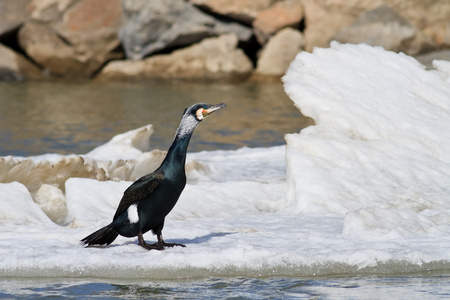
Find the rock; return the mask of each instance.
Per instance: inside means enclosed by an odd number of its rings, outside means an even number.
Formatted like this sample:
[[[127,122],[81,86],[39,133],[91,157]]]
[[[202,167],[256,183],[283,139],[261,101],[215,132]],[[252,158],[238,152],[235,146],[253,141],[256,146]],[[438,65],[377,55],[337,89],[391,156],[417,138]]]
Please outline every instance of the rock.
[[[386,5],[390,7],[395,11],[400,13],[407,20],[415,25],[420,30],[430,37],[435,38],[444,37],[450,41],[450,35],[442,34],[442,32],[450,23],[450,1],[420,0],[375,0],[371,1],[349,0],[303,0],[305,16],[305,47],[307,51],[311,51],[313,47],[328,47],[332,37],[340,31],[354,22],[362,13],[376,8],[382,5]],[[439,45],[445,45],[446,41],[434,41]]]
[[[427,37],[413,24],[405,19],[389,7],[383,5],[375,9],[363,13],[358,17],[354,23],[338,32],[332,39],[342,43],[353,43],[351,44],[365,43],[374,46],[380,46],[387,50],[398,52],[403,52],[409,55],[414,55],[433,48],[433,42],[431,38]]]
[[[199,41],[206,37],[215,36],[225,33],[235,33],[241,41],[248,41],[252,35],[252,31],[248,28],[237,23],[220,21],[206,14],[192,4],[183,0],[155,0],[151,1],[141,0],[123,0],[123,6],[125,18],[124,23],[119,32],[119,37],[124,47],[127,58],[134,59],[140,59],[151,54],[167,49],[171,49],[189,45]]]
[[[199,43],[186,48],[175,51],[170,54],[158,55],[152,56],[141,61],[135,61],[131,60],[110,62],[100,73],[96,79],[100,81],[129,80],[169,80],[200,81],[204,82],[213,81],[237,81],[245,79],[251,74],[253,68],[251,62],[241,49],[237,49],[238,37],[234,34],[226,34],[218,37],[205,39]]]
[[[266,44],[261,52],[261,54],[257,64],[256,73],[260,75],[269,76],[280,77],[284,75],[290,64],[295,57],[304,47],[303,35],[297,30],[290,28],[285,28],[274,35]]]
[[[439,23],[441,24],[436,24],[425,29],[424,28],[424,33],[432,38],[438,46],[438,47],[445,48],[450,48],[450,23]]]
[[[43,77],[41,72],[38,67],[37,67],[26,59],[25,57],[4,46],[0,43],[0,81],[20,80],[29,79],[40,79]]]
[[[31,0],[2,0],[0,3],[0,38],[4,35],[17,30],[23,23],[26,18],[26,10],[24,9]]]
[[[120,44],[116,34],[120,27],[122,14],[119,0],[69,0],[63,1],[51,0],[45,1],[33,0],[29,6],[30,18],[21,29],[19,33],[19,44],[31,58],[53,74],[74,78],[90,77],[103,65],[110,59],[123,57],[121,53],[113,52]]]
[[[268,8],[276,2],[276,0],[190,0],[190,2],[204,9],[212,12],[219,15],[225,16],[231,19],[241,22],[245,24],[251,25],[253,21],[260,12]]]
[[[274,4],[272,7],[259,13],[253,23],[254,31],[259,44],[264,45],[269,38],[277,31],[285,27],[298,27],[303,17],[303,11],[302,0],[284,0]]]
[[[343,28],[349,25],[355,20],[357,15],[367,10],[372,9],[382,4],[382,0],[367,1],[351,0],[342,1],[328,0],[303,0],[305,19],[305,29],[304,34],[306,51],[312,51],[313,47],[329,47],[329,41],[333,35]],[[376,4],[372,4],[372,2],[379,2]]]
[[[439,48],[450,47],[450,1],[420,0],[408,0],[410,1],[395,0],[392,7],[395,11],[399,12],[407,19],[413,23],[426,35],[432,38]],[[390,6],[390,1],[385,0],[386,4]]]

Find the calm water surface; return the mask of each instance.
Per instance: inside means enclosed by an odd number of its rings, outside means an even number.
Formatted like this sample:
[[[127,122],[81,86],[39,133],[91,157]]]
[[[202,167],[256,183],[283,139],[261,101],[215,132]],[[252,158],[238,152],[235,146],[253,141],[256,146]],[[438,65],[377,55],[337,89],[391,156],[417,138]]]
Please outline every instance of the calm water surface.
[[[213,84],[206,85],[184,84],[112,84],[48,82],[8,83],[0,82],[0,155],[28,156],[49,153],[72,154],[83,154],[104,143],[117,134],[152,123],[156,132],[151,137],[151,148],[166,149],[170,146],[184,108],[198,102],[218,103],[226,102],[228,107],[209,118],[199,126],[192,139],[189,150],[194,151],[220,149],[236,149],[240,147],[263,147],[284,144],[284,134],[296,132],[311,124],[311,120],[303,117],[285,94],[281,84],[253,84],[249,83],[237,85]],[[311,278],[278,278],[217,278],[183,279],[163,281],[146,281],[120,282],[98,278],[74,279],[62,278],[56,279],[34,278],[24,279],[0,278],[0,298],[16,299],[57,298],[83,299],[87,298],[106,299],[114,298],[169,299],[347,299],[442,299],[450,298],[450,273],[441,274],[421,274],[397,276],[358,276]]]
[[[235,149],[245,146],[254,147],[284,144],[284,134],[296,132],[312,123],[310,119],[304,118],[285,94],[281,83],[228,85],[222,84],[197,85],[193,84],[112,84],[53,82],[0,83],[0,156],[13,155],[27,156],[48,153],[73,154],[83,154],[104,143],[117,134],[149,124],[153,124],[155,132],[151,139],[151,147],[164,150],[170,146],[185,107],[200,102],[215,103],[226,102],[227,108],[215,114],[197,128],[190,145],[189,151],[220,149]]]

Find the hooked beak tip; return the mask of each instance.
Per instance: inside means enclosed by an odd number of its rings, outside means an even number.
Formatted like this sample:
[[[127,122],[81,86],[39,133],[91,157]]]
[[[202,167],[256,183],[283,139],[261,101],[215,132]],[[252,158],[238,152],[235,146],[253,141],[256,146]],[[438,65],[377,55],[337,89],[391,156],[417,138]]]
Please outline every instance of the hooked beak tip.
[[[203,116],[205,117],[212,113],[213,112],[220,109],[227,106],[226,105],[225,103],[219,103],[221,104],[213,105],[209,108],[203,111]]]

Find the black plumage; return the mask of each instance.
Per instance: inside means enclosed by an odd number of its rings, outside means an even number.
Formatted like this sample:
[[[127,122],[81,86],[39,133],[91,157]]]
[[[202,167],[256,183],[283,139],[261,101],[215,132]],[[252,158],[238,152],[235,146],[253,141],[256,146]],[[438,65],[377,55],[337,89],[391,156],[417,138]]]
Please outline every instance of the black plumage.
[[[187,108],[184,113],[173,142],[164,160],[157,170],[138,179],[125,191],[111,223],[81,240],[82,244],[89,246],[94,245],[110,245],[119,234],[126,237],[138,236],[139,245],[149,250],[153,249],[162,250],[166,247],[181,246],[185,245],[164,242],[162,235],[165,217],[174,207],[186,184],[185,165],[187,149],[192,133],[201,121],[209,114],[227,105],[223,103],[215,105],[200,103]],[[147,244],[143,238],[143,234],[150,230],[157,235],[157,242],[153,244]]]

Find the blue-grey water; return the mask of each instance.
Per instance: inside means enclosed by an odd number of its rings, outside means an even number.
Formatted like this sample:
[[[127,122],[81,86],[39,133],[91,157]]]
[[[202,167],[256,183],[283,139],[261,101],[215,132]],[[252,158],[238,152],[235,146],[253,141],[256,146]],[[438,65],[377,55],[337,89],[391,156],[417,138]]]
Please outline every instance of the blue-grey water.
[[[11,83],[0,82],[0,155],[27,156],[48,153],[83,154],[104,143],[117,134],[148,124],[153,124],[155,131],[151,138],[151,147],[164,150],[170,146],[184,108],[196,102],[227,103],[229,107],[211,117],[197,129],[190,146],[189,151],[221,149],[236,149],[242,147],[265,147],[284,144],[284,134],[298,131],[311,124],[311,120],[303,117],[285,94],[280,83],[261,84],[249,83],[235,85],[217,84],[200,85],[194,84],[100,84],[88,82],[33,82]],[[386,299],[450,299],[450,273],[445,270],[441,273],[431,273],[391,275],[375,274],[365,276],[348,274],[344,276],[305,277],[300,274],[296,277],[229,277],[181,278],[170,280],[109,280],[102,278],[73,279],[69,278],[0,278],[0,299],[56,299],[60,298],[83,299],[89,298],[102,299],[118,298],[133,299]]]
[[[428,275],[414,274],[416,275],[388,276],[356,276],[334,277],[304,278],[282,278],[278,277],[258,278],[227,277],[223,278],[181,279],[167,281],[134,281],[112,282],[94,278],[82,280],[61,279],[57,280],[39,279],[6,279],[1,282],[0,298],[23,299],[58,299],[62,298],[79,299],[109,299],[113,298],[126,299],[448,299],[450,295],[450,276],[440,274]]]

